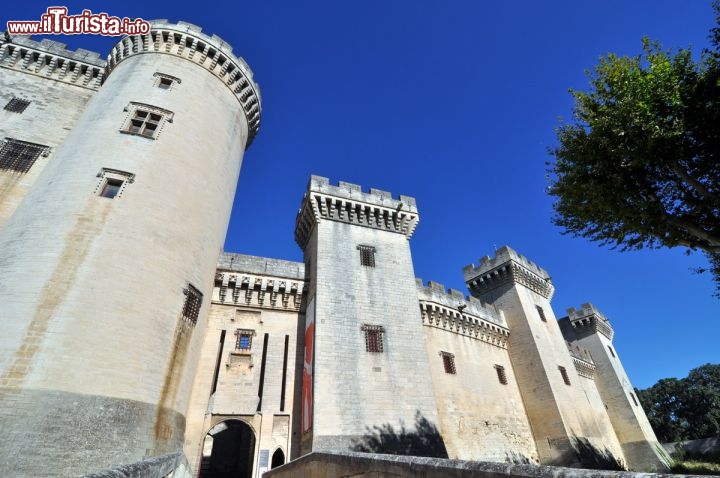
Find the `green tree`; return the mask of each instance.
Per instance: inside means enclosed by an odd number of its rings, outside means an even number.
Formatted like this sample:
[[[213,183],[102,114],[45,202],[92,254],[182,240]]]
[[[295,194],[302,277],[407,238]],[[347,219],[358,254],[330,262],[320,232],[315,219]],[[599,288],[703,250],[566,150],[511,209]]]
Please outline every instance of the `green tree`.
[[[649,389],[635,391],[660,442],[670,442],[710,437],[720,435],[720,364],[707,364],[690,371],[687,377],[682,379],[669,378],[660,380]]]
[[[553,222],[570,234],[624,250],[665,247],[682,247],[706,253],[720,295],[720,127],[720,28],[714,28],[710,37],[715,49],[704,51],[698,61],[694,61],[691,50],[666,51],[656,42],[643,39],[643,54],[633,57],[620,57],[609,53],[589,74],[591,88],[589,92],[571,91],[575,99],[573,122],[560,125],[556,132],[560,145],[550,151],[555,159],[550,165],[550,194],[555,197]],[[720,26],[720,0],[713,4]]]

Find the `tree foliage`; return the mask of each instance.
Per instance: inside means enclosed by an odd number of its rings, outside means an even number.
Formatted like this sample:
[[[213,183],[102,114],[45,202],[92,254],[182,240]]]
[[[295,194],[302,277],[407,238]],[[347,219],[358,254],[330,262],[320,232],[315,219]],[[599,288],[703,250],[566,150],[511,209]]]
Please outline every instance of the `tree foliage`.
[[[691,50],[666,51],[656,42],[643,39],[643,54],[633,57],[605,56],[589,75],[590,91],[571,91],[575,99],[572,123],[562,124],[557,130],[559,145],[550,151],[556,160],[550,166],[550,194],[555,197],[553,221],[567,233],[624,250],[679,246],[706,252],[720,292],[720,126],[720,27],[710,33],[716,50],[703,52],[699,60],[694,60]],[[714,4],[720,26],[720,0]]]
[[[720,364],[707,364],[690,371],[687,377],[682,379],[668,378],[659,380],[656,384],[646,390],[636,390],[637,395],[660,442],[671,442],[711,437],[720,435]]]

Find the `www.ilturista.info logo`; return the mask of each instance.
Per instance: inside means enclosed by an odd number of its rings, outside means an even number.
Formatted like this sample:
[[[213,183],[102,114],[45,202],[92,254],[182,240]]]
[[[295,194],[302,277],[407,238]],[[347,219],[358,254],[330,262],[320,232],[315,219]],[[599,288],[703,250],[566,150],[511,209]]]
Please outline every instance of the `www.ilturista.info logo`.
[[[7,30],[9,34],[31,35],[36,34],[97,34],[111,36],[124,35],[145,34],[150,31],[150,23],[140,18],[133,19],[110,16],[105,13],[94,14],[88,9],[83,10],[80,15],[68,15],[67,7],[49,7],[46,14],[41,15],[41,21],[7,21]]]

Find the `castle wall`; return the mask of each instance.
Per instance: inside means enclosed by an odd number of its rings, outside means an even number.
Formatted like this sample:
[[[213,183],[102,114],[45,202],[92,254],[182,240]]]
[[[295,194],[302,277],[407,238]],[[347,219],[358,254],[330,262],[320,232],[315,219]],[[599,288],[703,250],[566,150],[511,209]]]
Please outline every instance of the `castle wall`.
[[[90,98],[95,94],[104,75],[104,61],[95,53],[82,50],[70,51],[62,44],[46,40],[39,42],[18,35],[9,41],[0,41],[0,107],[0,141],[9,139],[33,143],[47,148],[36,160],[27,172],[0,168],[0,229],[15,210],[36,180],[47,163],[52,160],[54,152],[73,127]],[[21,113],[5,109],[13,98],[30,102]],[[84,67],[85,74],[80,73]]]
[[[255,446],[252,452],[254,477],[260,465],[260,457],[263,452],[271,456],[279,449],[287,459],[298,455],[299,436],[296,405],[297,372],[300,366],[297,347],[302,348],[302,339],[297,325],[305,320],[301,310],[304,273],[303,264],[235,254],[223,254],[216,277],[208,321],[208,328],[203,344],[187,416],[185,451],[193,470],[200,473],[211,468],[212,444],[206,440],[208,431],[224,420],[239,420],[250,425],[255,435]],[[262,403],[259,397],[262,387]]]
[[[42,476],[49,462],[60,461],[54,473],[69,475],[85,473],[181,448],[186,408],[204,329],[217,258],[223,242],[249,127],[237,95],[205,67],[172,54],[138,54],[137,42],[115,67],[32,188],[0,234],[0,283],[0,316],[8,319],[0,341],[0,385],[4,398],[0,412],[8,446],[3,447],[0,462],[11,466],[8,476]],[[156,139],[121,132],[133,117],[133,102],[164,110]],[[99,196],[105,182],[104,168],[127,173],[121,191],[112,199]],[[170,89],[158,88],[156,72],[171,74],[181,80]],[[190,286],[203,295],[187,312],[189,295],[197,295]],[[24,453],[28,448],[44,456],[42,460]],[[58,409],[70,423],[57,423]]]
[[[448,450],[449,458],[467,460],[502,462],[537,463],[537,454],[534,441],[507,349],[508,330],[503,317],[491,308],[485,307],[473,298],[465,298],[457,290],[446,293],[442,285],[430,282],[427,287],[418,286],[428,356],[443,438]],[[442,354],[451,354],[456,374],[446,368]],[[457,309],[462,304],[462,311]]]
[[[313,371],[312,450],[373,448],[372,438],[378,434],[388,435],[392,443],[403,430],[416,437],[425,432],[439,440],[437,410],[428,370],[428,363],[407,234],[411,234],[417,215],[413,198],[393,199],[385,192],[363,193],[358,186],[342,183],[338,186],[329,186],[327,179],[313,176],[298,222],[296,233],[308,259],[313,262],[308,304],[315,304],[314,366]],[[382,352],[370,352],[365,338],[374,333],[381,333]],[[361,245],[374,248],[374,266],[361,265]],[[376,329],[364,331],[369,326]]]

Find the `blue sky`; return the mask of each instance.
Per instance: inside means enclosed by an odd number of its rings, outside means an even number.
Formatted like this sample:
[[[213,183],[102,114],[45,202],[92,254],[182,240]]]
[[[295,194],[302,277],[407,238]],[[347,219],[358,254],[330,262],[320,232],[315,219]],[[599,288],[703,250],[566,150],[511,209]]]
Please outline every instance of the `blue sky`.
[[[416,276],[463,290],[461,268],[507,243],[549,271],[557,290],[552,305],[560,318],[567,308],[589,300],[608,316],[616,329],[615,345],[635,386],[643,389],[663,377],[684,376],[692,368],[708,362],[720,363],[720,301],[713,298],[710,277],[695,275],[690,268],[705,265],[701,255],[686,256],[682,250],[658,250],[622,253],[563,235],[551,222],[551,199],[544,193],[547,149],[555,144],[554,130],[560,117],[570,118],[572,103],[568,88],[585,89],[588,83],[584,72],[608,52],[635,56],[640,50],[642,35],[659,40],[666,46],[692,47],[697,51],[708,44],[707,33],[714,24],[710,1],[688,0],[526,1],[504,2],[395,0],[289,2],[274,0],[262,2],[64,2],[72,15],[87,9],[112,15],[189,21],[225,39],[251,65],[263,96],[263,117],[259,135],[246,154],[225,249],[230,251],[301,261],[301,251],[293,241],[294,218],[311,173],[418,198],[421,222],[411,242]],[[11,2],[3,6],[3,20],[37,20],[51,3]],[[82,47],[106,54],[117,39],[88,35],[56,37],[73,48]]]

